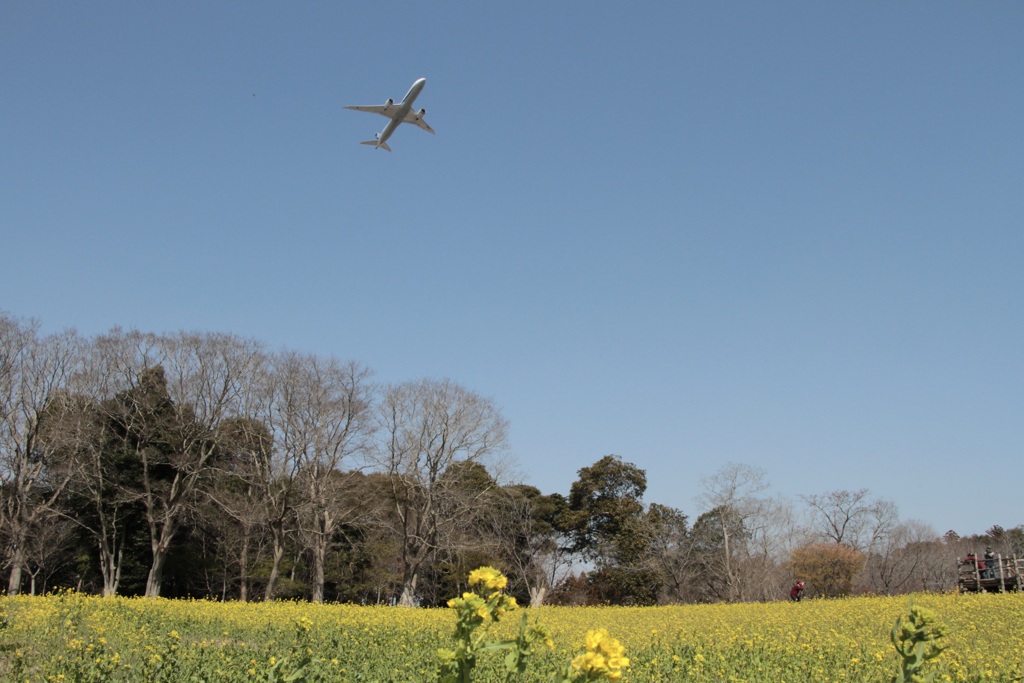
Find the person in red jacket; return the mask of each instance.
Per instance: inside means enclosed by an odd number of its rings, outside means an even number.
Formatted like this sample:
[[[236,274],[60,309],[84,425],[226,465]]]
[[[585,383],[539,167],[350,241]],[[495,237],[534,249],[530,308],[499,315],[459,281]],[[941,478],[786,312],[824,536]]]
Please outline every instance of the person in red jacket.
[[[799,580],[794,583],[791,589],[790,594],[790,599],[793,601],[800,601],[805,587],[805,583],[803,580]]]

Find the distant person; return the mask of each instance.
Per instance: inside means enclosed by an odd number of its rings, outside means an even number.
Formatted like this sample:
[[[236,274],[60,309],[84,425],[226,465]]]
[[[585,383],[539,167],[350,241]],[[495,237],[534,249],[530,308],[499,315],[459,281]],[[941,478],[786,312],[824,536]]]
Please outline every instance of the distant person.
[[[982,573],[983,578],[995,578],[995,555],[991,547],[987,547],[983,557],[984,557],[984,562],[985,568],[983,574]]]
[[[790,597],[791,601],[799,602],[801,600],[805,587],[805,582],[802,580],[797,580],[794,584],[791,589],[790,593]]]

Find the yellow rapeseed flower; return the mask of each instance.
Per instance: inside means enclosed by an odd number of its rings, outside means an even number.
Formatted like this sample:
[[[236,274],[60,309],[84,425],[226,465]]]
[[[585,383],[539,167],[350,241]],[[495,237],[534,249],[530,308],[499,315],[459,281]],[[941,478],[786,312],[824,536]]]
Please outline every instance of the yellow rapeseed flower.
[[[494,568],[489,566],[483,566],[470,572],[469,577],[469,585],[474,586],[483,585],[487,590],[494,591],[501,590],[505,588],[507,584],[507,579],[501,572]]]
[[[279,661],[295,645],[296,621],[305,616],[314,624],[301,643],[302,652],[315,652],[305,667],[311,678],[330,680],[427,680],[437,661],[436,649],[447,640],[457,614],[450,610],[402,610],[391,607],[275,601],[232,602],[89,596],[70,593],[44,596],[0,596],[0,612],[7,624],[1,633],[7,646],[8,667],[31,673],[31,680],[53,681],[76,666],[88,667],[103,647],[103,667],[112,667],[117,652],[120,656],[112,680],[152,680],[154,671],[192,670],[208,680],[240,681],[249,679],[251,668],[264,675],[271,654]],[[814,680],[847,683],[891,680],[899,664],[889,636],[896,616],[907,612],[907,596],[787,602],[647,607],[541,607],[530,610],[530,621],[539,620],[551,628],[549,636],[533,635],[532,642],[555,648],[531,662],[529,673],[539,673],[553,661],[564,669],[582,652],[587,630],[603,624],[627,647],[631,666],[621,674],[633,683],[721,683],[729,680],[768,683]],[[953,593],[915,595],[915,603],[934,611],[949,626],[944,655],[928,663],[935,680],[953,683],[982,680],[988,671],[992,680],[1014,680],[1024,675],[1020,655],[1024,650],[1024,593],[961,595]],[[514,640],[521,623],[505,614],[497,624],[484,620],[494,641]],[[494,593],[482,580],[467,596],[480,600],[470,616]],[[412,665],[409,676],[396,673],[396,659]],[[491,601],[492,613],[509,607]],[[598,649],[608,666],[613,660],[609,653]],[[589,683],[616,679],[591,677]],[[588,680],[573,669],[577,681]]]
[[[582,676],[584,680],[618,680],[622,675],[622,669],[627,668],[630,662],[629,658],[624,656],[625,648],[615,639],[611,637],[606,629],[602,628],[587,632],[585,639],[585,645],[587,652],[574,658],[571,663],[572,668]]]

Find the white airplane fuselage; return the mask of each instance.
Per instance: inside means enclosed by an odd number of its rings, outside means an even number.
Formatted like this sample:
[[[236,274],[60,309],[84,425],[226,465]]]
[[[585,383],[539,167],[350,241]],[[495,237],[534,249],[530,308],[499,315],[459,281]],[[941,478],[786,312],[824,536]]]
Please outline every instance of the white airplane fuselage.
[[[346,108],[364,112],[381,114],[390,120],[383,130],[377,135],[375,140],[371,140],[360,143],[391,151],[387,141],[397,128],[403,123],[411,123],[431,133],[435,132],[424,120],[425,110],[413,111],[413,104],[426,84],[426,78],[418,78],[412,85],[400,103],[396,104],[390,99],[383,105],[347,106]]]
[[[400,104],[398,105],[394,114],[383,130],[378,135],[378,139],[380,143],[385,143],[402,122],[411,109],[413,104],[425,85],[427,79],[421,78],[414,82]]]

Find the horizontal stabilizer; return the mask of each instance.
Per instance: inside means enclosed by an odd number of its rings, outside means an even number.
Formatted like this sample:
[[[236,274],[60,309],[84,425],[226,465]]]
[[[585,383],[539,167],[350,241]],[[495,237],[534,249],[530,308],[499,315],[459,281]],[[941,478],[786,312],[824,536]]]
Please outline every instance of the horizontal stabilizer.
[[[360,144],[372,146],[385,149],[386,151],[391,152],[390,147],[384,142],[375,139],[361,142]]]

